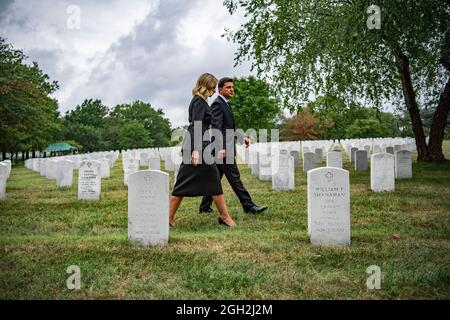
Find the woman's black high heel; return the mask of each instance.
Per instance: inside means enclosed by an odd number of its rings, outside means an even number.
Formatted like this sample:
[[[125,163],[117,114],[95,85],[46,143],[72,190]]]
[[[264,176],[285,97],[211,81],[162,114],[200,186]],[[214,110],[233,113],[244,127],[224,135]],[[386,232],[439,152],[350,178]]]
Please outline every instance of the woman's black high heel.
[[[233,222],[235,221],[230,220],[232,221],[232,223],[228,223],[219,216],[218,219],[218,223],[224,225],[228,227],[234,227],[237,225]]]

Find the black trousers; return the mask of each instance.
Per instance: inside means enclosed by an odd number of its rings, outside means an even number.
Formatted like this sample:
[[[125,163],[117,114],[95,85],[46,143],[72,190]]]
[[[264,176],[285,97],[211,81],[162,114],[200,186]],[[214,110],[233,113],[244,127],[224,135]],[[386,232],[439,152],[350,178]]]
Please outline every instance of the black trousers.
[[[245,208],[249,208],[255,205],[252,200],[250,195],[243,185],[241,180],[239,171],[235,160],[233,164],[217,164],[221,180],[225,173],[225,175],[234,192],[238,197],[244,209]],[[204,196],[200,205],[200,209],[202,209],[210,207],[213,201],[211,196]]]

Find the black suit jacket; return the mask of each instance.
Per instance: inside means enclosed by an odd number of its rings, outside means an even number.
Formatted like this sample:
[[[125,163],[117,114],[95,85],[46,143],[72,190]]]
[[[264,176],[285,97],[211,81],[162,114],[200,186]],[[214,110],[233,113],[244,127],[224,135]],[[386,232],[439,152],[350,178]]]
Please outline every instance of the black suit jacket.
[[[219,95],[214,101],[211,106],[212,120],[212,127],[219,129],[222,133],[222,139],[223,147],[225,150],[233,148],[235,153],[236,153],[235,145],[236,139],[241,143],[243,143],[244,136],[241,131],[236,131],[236,125],[234,117],[232,111],[231,106]],[[226,129],[232,129],[235,135],[229,135],[227,140]]]
[[[198,96],[194,96],[191,101],[189,108],[189,125],[183,141],[182,147],[182,151],[183,157],[183,161],[187,161],[189,163],[192,151],[196,150],[201,153],[210,142],[210,138],[208,129],[210,128],[211,124],[212,117],[210,109],[206,100]],[[194,128],[195,122],[199,122],[201,125],[201,133],[200,139],[196,140],[194,136]]]

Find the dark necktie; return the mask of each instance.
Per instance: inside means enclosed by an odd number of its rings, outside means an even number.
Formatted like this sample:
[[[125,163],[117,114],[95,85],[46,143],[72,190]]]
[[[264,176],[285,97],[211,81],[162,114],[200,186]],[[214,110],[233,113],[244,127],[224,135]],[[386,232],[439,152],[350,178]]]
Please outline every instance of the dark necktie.
[[[234,117],[230,102],[228,101],[227,100],[227,104],[229,108],[229,110],[231,114],[233,125],[233,129],[236,129],[236,126]]]

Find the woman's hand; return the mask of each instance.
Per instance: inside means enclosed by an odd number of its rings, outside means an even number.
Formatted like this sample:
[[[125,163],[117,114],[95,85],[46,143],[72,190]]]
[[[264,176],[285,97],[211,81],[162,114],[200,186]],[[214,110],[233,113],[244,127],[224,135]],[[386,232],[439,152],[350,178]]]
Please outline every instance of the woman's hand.
[[[192,152],[191,161],[191,162],[193,166],[197,166],[197,165],[199,162],[199,152],[195,150]]]

